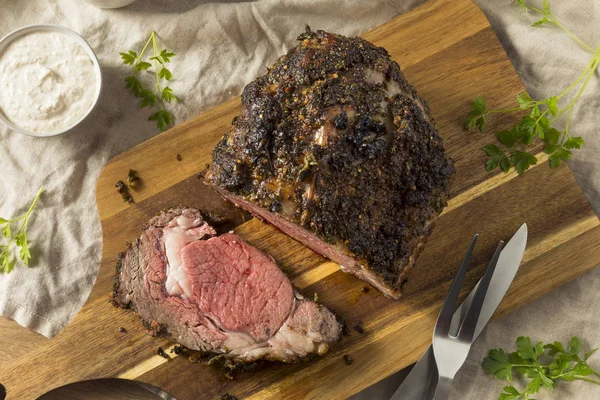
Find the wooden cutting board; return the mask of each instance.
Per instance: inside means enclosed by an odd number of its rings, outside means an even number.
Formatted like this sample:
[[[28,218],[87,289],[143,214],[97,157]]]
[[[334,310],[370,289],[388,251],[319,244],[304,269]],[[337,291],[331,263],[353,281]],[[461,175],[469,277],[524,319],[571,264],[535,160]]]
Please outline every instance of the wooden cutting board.
[[[430,106],[448,152],[456,163],[457,172],[452,188],[452,198],[411,275],[404,298],[398,302],[384,297],[372,288],[367,294],[361,291],[365,284],[271,227],[253,218],[234,229],[252,244],[272,255],[297,287],[307,296],[317,293],[320,301],[346,319],[351,332],[324,357],[292,365],[270,364],[256,372],[240,374],[234,381],[227,381],[216,367],[191,363],[181,355],[168,361],[156,355],[158,346],[168,349],[172,344],[148,335],[135,314],[112,307],[108,301],[117,253],[125,249],[125,242],[138,237],[140,226],[162,208],[182,204],[228,216],[237,224],[243,222],[244,214],[223,202],[195,176],[211,159],[211,151],[239,111],[241,102],[237,97],[114,158],[103,170],[97,183],[97,200],[103,232],[103,256],[98,277],[88,301],[68,327],[41,349],[0,367],[0,381],[6,388],[9,399],[32,399],[51,389],[75,381],[111,377],[139,380],[162,388],[180,400],[217,398],[219,394],[230,393],[241,399],[343,399],[415,362],[428,345],[438,310],[473,233],[481,233],[474,259],[476,267],[467,280],[472,287],[500,239],[508,239],[524,221],[529,225],[529,242],[520,270],[497,314],[502,315],[539,297],[600,263],[600,224],[567,166],[550,170],[543,154],[538,155],[539,164],[522,176],[484,172],[485,156],[479,148],[493,140],[492,133],[516,123],[520,116],[510,115],[490,119],[487,133],[465,132],[461,126],[473,99],[481,93],[493,108],[512,107],[516,93],[525,90],[483,13],[469,0],[432,0],[364,35],[366,39],[386,48]],[[133,193],[136,203],[128,206],[115,191],[114,183],[126,178],[129,168],[137,170],[143,184]],[[347,366],[342,358],[347,353],[355,362]],[[364,335],[351,329],[361,321]]]

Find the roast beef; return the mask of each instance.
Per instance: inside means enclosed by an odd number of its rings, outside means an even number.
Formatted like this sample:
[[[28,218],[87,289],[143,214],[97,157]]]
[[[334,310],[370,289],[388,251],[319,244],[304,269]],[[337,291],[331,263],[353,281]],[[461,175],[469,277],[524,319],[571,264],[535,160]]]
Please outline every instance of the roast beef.
[[[189,349],[222,355],[237,362],[248,362],[264,359],[292,362],[311,353],[325,354],[328,344],[339,339],[342,327],[334,314],[324,307],[301,296],[271,258],[250,245],[234,234],[229,233],[217,236],[215,231],[202,217],[200,211],[189,208],[175,208],[163,212],[151,220],[140,236],[118,259],[113,298],[115,304],[138,312],[144,323],[155,335],[169,337]]]
[[[446,156],[441,138],[435,128],[428,107],[404,77],[398,64],[390,59],[386,51],[360,38],[350,38],[321,31],[313,32],[307,26],[307,31],[299,36],[300,43],[272,65],[267,73],[246,86],[242,95],[242,112],[215,148],[206,180],[227,199],[267,221],[319,253],[341,264],[342,268],[369,282],[389,296],[398,298],[409,272],[447,201],[450,176],[454,173],[453,162]]]

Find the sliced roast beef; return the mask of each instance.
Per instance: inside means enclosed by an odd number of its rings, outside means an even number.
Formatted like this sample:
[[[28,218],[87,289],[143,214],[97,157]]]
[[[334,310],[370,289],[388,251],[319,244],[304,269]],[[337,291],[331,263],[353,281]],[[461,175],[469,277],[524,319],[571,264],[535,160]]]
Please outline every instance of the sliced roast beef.
[[[171,338],[189,349],[224,355],[235,362],[247,362],[263,359],[291,362],[311,353],[324,354],[328,348],[328,344],[339,339],[342,328],[335,315],[324,307],[301,296],[271,258],[232,233],[217,236],[215,231],[202,217],[200,211],[190,208],[174,208],[161,213],[150,222],[141,235],[125,252],[119,255],[113,298],[114,304],[137,311],[153,334]]]
[[[397,63],[391,60],[386,51],[360,38],[350,38],[321,31],[308,30],[298,37],[300,44],[268,68],[268,73],[246,86],[242,95],[242,112],[214,150],[213,161],[206,178],[225,198],[272,224],[317,252],[341,264],[343,269],[371,283],[387,295],[398,298],[417,256],[447,201],[450,176],[454,173],[453,163],[445,154],[442,141],[434,126],[428,107],[404,77]]]

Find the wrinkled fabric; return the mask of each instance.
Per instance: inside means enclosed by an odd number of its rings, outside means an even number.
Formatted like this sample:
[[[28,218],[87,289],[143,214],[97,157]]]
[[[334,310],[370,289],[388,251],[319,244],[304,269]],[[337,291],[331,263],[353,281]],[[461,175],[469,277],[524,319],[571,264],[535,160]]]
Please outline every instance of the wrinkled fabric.
[[[0,275],[0,314],[52,338],[78,311],[88,296],[98,270],[101,251],[101,231],[95,201],[95,184],[101,168],[110,158],[158,133],[153,123],[146,120],[150,113],[147,109],[140,110],[136,101],[124,86],[123,79],[131,68],[121,64],[118,51],[139,50],[153,29],[159,33],[159,46],[176,52],[172,67],[174,79],[170,85],[182,101],[170,107],[178,124],[240,93],[244,85],[265,71],[264,67],[295,45],[295,39],[307,23],[314,29],[323,29],[347,35],[360,35],[424,1],[420,0],[326,1],[307,0],[285,1],[268,0],[254,1],[176,1],[140,0],[120,10],[101,10],[77,0],[54,2],[35,0],[24,2],[0,0],[0,36],[26,24],[55,23],[71,28],[83,36],[96,52],[102,66],[104,89],[96,109],[81,125],[68,134],[52,138],[31,138],[0,127],[0,152],[3,162],[0,177],[0,216],[17,216],[24,212],[40,187],[47,188],[31,219],[28,234],[33,244],[31,268],[17,267],[10,275]],[[491,322],[476,344],[466,364],[456,378],[452,399],[495,399],[505,383],[486,377],[479,364],[487,349],[500,346],[511,348],[518,335],[529,335],[535,340],[567,340],[576,333],[586,339],[587,346],[600,345],[600,320],[594,304],[600,304],[600,269],[596,269],[505,317]],[[527,89],[535,99],[560,94],[583,70],[592,56],[554,26],[532,29],[533,15],[524,15],[512,0],[476,0],[490,21]],[[600,123],[600,95],[597,72],[574,112],[570,131],[585,138],[585,147],[574,154],[570,166],[596,212],[600,214],[600,141],[596,128]],[[594,0],[552,2],[552,9],[572,31],[595,49],[600,44],[600,6]],[[568,383],[549,396],[541,395],[537,399],[575,398],[584,400],[600,398],[600,389],[591,384]],[[402,379],[396,374],[356,398],[387,398]]]

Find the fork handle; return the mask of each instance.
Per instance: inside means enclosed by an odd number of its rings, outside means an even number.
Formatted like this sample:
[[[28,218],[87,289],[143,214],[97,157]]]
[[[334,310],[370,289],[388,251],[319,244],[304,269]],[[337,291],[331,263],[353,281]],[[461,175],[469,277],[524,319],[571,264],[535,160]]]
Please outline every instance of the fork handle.
[[[452,385],[453,379],[445,377],[438,377],[438,382],[433,399],[434,400],[447,400],[449,396]]]

